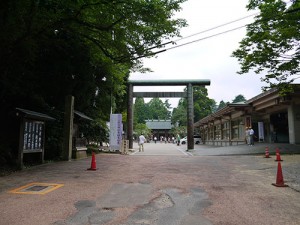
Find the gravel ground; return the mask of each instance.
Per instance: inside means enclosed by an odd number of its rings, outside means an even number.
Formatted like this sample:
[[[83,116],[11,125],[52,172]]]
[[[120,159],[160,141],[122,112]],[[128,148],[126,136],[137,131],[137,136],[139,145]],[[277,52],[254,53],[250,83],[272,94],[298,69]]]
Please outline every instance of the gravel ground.
[[[274,157],[267,159],[257,153],[252,155],[246,154],[236,154],[236,147],[222,149],[222,155],[218,153],[221,149],[215,149],[211,147],[198,146],[190,153],[183,153],[184,146],[146,144],[144,153],[136,152],[132,155],[100,154],[96,155],[97,171],[87,171],[91,164],[91,158],[67,162],[52,163],[34,167],[5,176],[0,178],[0,225],[73,225],[77,224],[128,225],[142,224],[165,225],[241,225],[251,225],[255,224],[270,225],[287,225],[300,224],[300,191],[298,185],[300,156],[296,155],[283,154],[281,163],[285,182],[289,187],[281,188],[271,185],[276,181],[277,163]],[[8,191],[33,182],[64,184],[59,188],[44,195],[30,194],[15,194]],[[203,151],[216,151],[215,155],[204,155]],[[248,147],[240,147],[241,151]],[[159,150],[164,152],[159,156]]]

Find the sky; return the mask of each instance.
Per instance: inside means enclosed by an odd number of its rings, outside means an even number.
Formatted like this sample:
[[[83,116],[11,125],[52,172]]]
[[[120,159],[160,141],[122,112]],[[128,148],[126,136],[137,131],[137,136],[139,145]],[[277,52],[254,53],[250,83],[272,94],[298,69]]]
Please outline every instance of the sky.
[[[210,86],[205,86],[208,90],[208,97],[215,100],[218,105],[221,100],[225,102],[231,102],[236,96],[242,94],[247,100],[261,93],[261,87],[265,85],[260,79],[261,75],[258,75],[252,72],[242,75],[236,74],[239,70],[240,66],[236,58],[231,57],[232,52],[239,47],[239,43],[245,36],[247,29],[243,28],[213,37],[209,36],[233,29],[247,24],[252,22],[255,17],[251,16],[243,20],[182,40],[178,41],[177,46],[185,43],[204,38],[206,39],[168,50],[159,54],[155,57],[147,59],[143,59],[144,66],[150,68],[153,72],[144,74],[136,72],[131,74],[129,80],[141,80],[174,79],[209,79],[211,82]],[[188,27],[182,28],[180,32],[182,37],[186,37],[254,14],[257,12],[253,11],[247,11],[246,6],[249,0],[229,0],[223,1],[189,0],[182,4],[182,11],[176,14],[176,17],[187,19]],[[133,91],[182,91],[184,87],[135,87]],[[178,99],[168,99],[173,107],[177,107]],[[167,45],[167,48],[172,47],[177,45]]]

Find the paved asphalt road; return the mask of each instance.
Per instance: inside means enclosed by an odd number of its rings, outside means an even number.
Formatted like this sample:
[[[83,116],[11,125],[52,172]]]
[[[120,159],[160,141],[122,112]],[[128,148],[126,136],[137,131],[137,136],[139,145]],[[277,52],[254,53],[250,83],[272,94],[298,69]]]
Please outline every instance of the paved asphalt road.
[[[299,179],[300,163],[299,146],[293,145],[268,145],[272,158],[263,158],[266,144],[259,144],[252,146],[215,147],[202,145],[196,145],[194,150],[186,151],[186,146],[177,146],[173,144],[155,143],[146,143],[144,152],[139,152],[136,143],[130,155],[108,154],[96,154],[97,171],[86,170],[91,166],[91,158],[66,162],[50,163],[26,169],[0,178],[0,225],[114,225],[140,225],[144,224],[163,225],[244,225],[261,224],[265,225],[300,224],[300,192]],[[278,164],[275,160],[274,152],[276,148],[280,148],[282,161],[281,163],[284,181],[290,187],[276,187],[271,184],[276,183]]]

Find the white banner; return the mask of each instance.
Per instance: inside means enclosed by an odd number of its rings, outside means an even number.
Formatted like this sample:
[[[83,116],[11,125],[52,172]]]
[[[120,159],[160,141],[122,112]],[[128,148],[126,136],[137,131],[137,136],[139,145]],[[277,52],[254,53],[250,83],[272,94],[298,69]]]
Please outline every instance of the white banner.
[[[264,129],[263,122],[258,122],[258,131],[259,141],[264,141]]]
[[[110,139],[109,137],[110,145],[110,149],[113,150],[120,150],[121,147],[122,137],[123,126],[122,121],[122,114],[111,114],[110,117]]]

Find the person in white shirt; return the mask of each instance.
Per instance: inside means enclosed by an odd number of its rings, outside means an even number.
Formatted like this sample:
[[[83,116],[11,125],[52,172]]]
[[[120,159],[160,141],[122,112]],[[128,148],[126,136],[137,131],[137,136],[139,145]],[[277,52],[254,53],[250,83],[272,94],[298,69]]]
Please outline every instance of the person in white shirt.
[[[139,137],[138,143],[139,145],[139,152],[143,151],[144,153],[144,144],[146,139],[143,134],[143,132]]]
[[[250,139],[250,145],[253,146],[254,144],[254,130],[250,127],[249,133]]]

